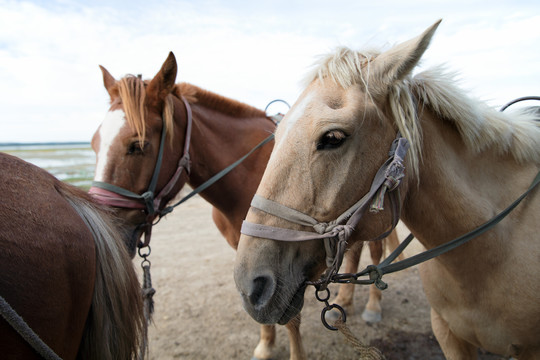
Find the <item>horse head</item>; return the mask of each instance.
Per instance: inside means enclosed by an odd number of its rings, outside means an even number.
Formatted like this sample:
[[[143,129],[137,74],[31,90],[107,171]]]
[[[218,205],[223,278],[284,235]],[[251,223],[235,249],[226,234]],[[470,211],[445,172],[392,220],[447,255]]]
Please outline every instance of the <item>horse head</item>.
[[[439,23],[439,21],[419,36],[382,53],[362,53],[343,48],[324,58],[308,80],[308,85],[277,128],[275,146],[245,223],[263,225],[265,232],[244,231],[239,244],[235,267],[235,280],[247,311],[259,322],[284,324],[301,310],[306,282],[316,281],[328,265],[328,242],[305,234],[314,230],[324,237],[342,235],[348,228],[336,228],[351,217],[346,211],[369,193],[377,174],[387,159],[391,144],[401,130],[392,119],[394,115],[387,102],[397,84],[406,81],[426,49]],[[391,223],[391,212],[387,208],[377,213],[364,211],[361,223],[353,225],[358,238],[370,240],[385,232]],[[295,231],[302,231],[299,241],[291,241]],[[401,186],[406,188],[408,180],[406,176]],[[264,202],[271,205],[259,206],[260,199]],[[403,128],[402,136],[409,137]]]
[[[116,207],[119,215],[125,222],[125,227],[130,239],[129,248],[134,255],[135,246],[144,231],[150,232],[149,227],[164,206],[186,182],[186,174],[178,172],[179,162],[186,170],[189,165],[189,158],[184,158],[181,162],[182,149],[186,140],[184,135],[187,127],[186,120],[188,109],[187,101],[183,103],[174,93],[177,66],[175,58],[171,52],[154,78],[146,82],[136,76],[129,75],[117,81],[104,67],[101,67],[105,87],[110,97],[110,109],[102,123],[93,136],[92,145],[97,157],[94,185],[90,190],[101,202]],[[174,111],[182,106],[186,107],[185,111]]]

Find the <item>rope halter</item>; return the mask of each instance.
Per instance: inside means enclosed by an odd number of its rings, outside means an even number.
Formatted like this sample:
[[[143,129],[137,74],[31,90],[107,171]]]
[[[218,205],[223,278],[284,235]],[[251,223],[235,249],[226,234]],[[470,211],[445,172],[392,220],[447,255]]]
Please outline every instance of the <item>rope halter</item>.
[[[392,224],[389,230],[372,240],[386,237],[395,227],[399,219],[400,206],[398,198],[397,189],[404,175],[404,169],[403,160],[409,147],[409,142],[398,133],[390,148],[389,157],[377,172],[372,182],[369,192],[356,203],[334,220],[330,222],[321,222],[306,214],[256,194],[253,199],[251,205],[254,208],[296,224],[313,228],[315,232],[295,230],[252,223],[244,221],[240,232],[245,235],[273,240],[293,242],[313,240],[323,240],[326,253],[326,264],[328,268],[322,279],[316,282],[309,282],[323,290],[338,272],[342,262],[348,240],[361,219],[365,210],[369,207],[371,211],[377,212],[383,210],[383,203],[384,195],[388,193],[392,208]]]

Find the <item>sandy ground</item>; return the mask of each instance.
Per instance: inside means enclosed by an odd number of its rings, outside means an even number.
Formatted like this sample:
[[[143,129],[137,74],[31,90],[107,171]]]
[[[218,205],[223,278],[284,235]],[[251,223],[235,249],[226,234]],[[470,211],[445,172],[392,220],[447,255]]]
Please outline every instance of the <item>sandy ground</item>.
[[[153,285],[156,290],[154,322],[150,330],[150,359],[250,359],[259,339],[260,326],[243,310],[233,279],[233,268],[235,252],[222,237],[212,222],[210,205],[201,198],[195,197],[164,218],[154,229],[151,243],[152,251],[150,256]],[[357,286],[355,292],[355,314],[349,315],[347,325],[362,342],[378,347],[388,359],[444,359],[430,328],[429,307],[423,292],[417,269],[413,268],[399,273],[386,275],[385,280],[390,286],[383,293],[383,321],[377,324],[366,324],[360,316],[368,296],[368,286]],[[321,304],[316,300],[312,288],[307,288],[302,319],[301,333],[309,359],[359,359],[358,355],[340,333],[327,330],[320,321]],[[287,330],[279,325],[277,331],[275,360],[289,359]],[[362,255],[361,268],[369,264],[369,250]],[[489,354],[480,354],[480,359],[503,359]],[[406,255],[419,250],[421,246],[417,244]],[[400,240],[408,234],[401,231]],[[135,261],[137,268],[140,261],[136,257]],[[337,285],[331,290],[337,293]]]

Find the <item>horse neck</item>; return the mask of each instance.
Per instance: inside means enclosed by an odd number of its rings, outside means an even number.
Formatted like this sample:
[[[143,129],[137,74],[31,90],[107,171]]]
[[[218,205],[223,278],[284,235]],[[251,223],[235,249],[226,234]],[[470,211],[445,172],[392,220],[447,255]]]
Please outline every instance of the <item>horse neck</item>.
[[[254,117],[240,117],[231,116],[195,103],[192,107],[193,115],[193,125],[190,155],[192,161],[191,172],[188,183],[195,188],[243,156],[274,131],[275,127],[272,121],[264,116]],[[203,192],[201,196],[224,214],[231,222],[240,224],[248,210],[250,202],[257,188],[269,158],[272,146],[268,144],[253,153],[231,172]]]
[[[467,148],[454,126],[448,122],[437,119],[426,110],[422,118],[423,136],[422,151],[423,155],[417,179],[408,179],[402,214],[403,221],[426,248],[431,248],[447,242],[476,228],[486,222],[513,202],[529,185],[536,174],[536,168],[521,166],[508,156],[500,156],[489,150],[476,154]],[[470,250],[474,248],[485,253],[508,246],[503,237],[504,227],[496,227],[484,235],[488,242],[475,239],[465,245],[451,252],[453,258],[458,260],[457,254],[465,255],[479,252]]]

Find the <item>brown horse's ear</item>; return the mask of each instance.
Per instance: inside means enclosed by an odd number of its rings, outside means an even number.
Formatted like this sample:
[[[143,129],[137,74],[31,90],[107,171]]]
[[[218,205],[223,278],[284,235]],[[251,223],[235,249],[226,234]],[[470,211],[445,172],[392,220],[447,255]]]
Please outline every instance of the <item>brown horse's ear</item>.
[[[375,86],[376,92],[381,91],[384,93],[386,89],[410,74],[417,64],[427,48],[432,38],[442,19],[432,25],[419,36],[398,45],[376,57],[373,61],[372,66],[373,79],[369,82]]]
[[[103,75],[103,79],[104,85],[109,94],[111,98],[111,100],[113,96],[111,91],[116,82],[116,80],[103,66],[99,65]]]
[[[171,51],[163,64],[160,70],[153,79],[152,79],[147,88],[147,96],[149,100],[153,100],[157,103],[162,102],[171,92],[174,89],[177,72],[177,65],[176,60],[174,55]]]

